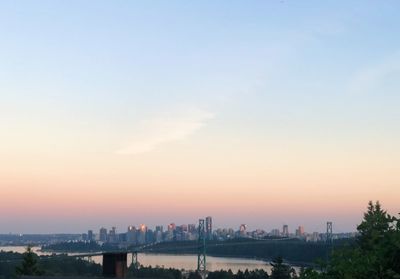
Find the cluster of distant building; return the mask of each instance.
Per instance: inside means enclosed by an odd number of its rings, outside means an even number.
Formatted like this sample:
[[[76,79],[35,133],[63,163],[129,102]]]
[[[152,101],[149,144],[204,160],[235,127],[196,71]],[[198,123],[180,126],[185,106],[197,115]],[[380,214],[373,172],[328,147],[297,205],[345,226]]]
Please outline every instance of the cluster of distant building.
[[[190,224],[178,225],[171,223],[164,228],[163,226],[157,226],[153,229],[148,228],[144,223],[138,226],[129,226],[125,232],[119,233],[115,227],[110,229],[102,228],[96,232],[90,230],[86,233],[80,234],[0,234],[0,245],[20,245],[33,244],[42,245],[62,242],[77,241],[95,241],[101,244],[116,244],[120,246],[140,245],[157,242],[196,240],[198,239],[198,224]],[[291,232],[288,225],[283,225],[281,229],[274,229],[268,232],[261,229],[250,231],[246,224],[241,224],[237,230],[230,228],[223,228],[213,229],[213,221],[211,216],[205,218],[205,235],[207,240],[213,240],[222,241],[240,238],[252,238],[256,239],[273,238],[296,238],[305,241],[311,242],[326,241],[327,234],[318,232],[307,233],[303,226],[298,226],[295,230]],[[332,233],[332,239],[352,238],[356,236],[355,232],[347,233]]]
[[[268,232],[264,230],[260,229],[249,231],[246,224],[242,224],[237,231],[230,229],[216,229],[213,233],[213,239],[218,240],[226,240],[238,238],[252,238],[256,239],[277,238],[290,238],[303,240],[309,242],[326,241],[326,233],[322,233],[318,232],[309,233],[305,232],[304,227],[300,225],[296,228],[294,232],[290,232],[288,224],[283,225],[281,230],[276,228]],[[356,232],[351,232],[349,233],[336,233],[332,235],[333,239],[352,238],[356,236]]]
[[[112,244],[141,245],[157,242],[198,240],[198,226],[195,224],[176,225],[175,223],[170,223],[165,229],[161,225],[151,229],[144,224],[137,226],[128,226],[127,231],[122,233],[117,233],[116,228],[112,227],[109,231],[105,228],[101,228],[97,234],[91,230],[81,236],[83,241],[96,241],[101,244],[106,243]],[[294,238],[310,242],[326,241],[326,234],[317,232],[310,233],[306,233],[303,226],[298,226],[294,232],[289,232],[289,225],[283,225],[282,229],[274,229],[269,232],[259,229],[250,232],[246,224],[240,224],[238,231],[231,228],[220,228],[213,230],[212,216],[205,217],[205,236],[207,240],[214,240],[223,241],[238,238],[252,238],[256,239],[273,238]],[[346,238],[354,237],[356,233],[343,233],[339,234],[333,234],[333,239]]]
[[[161,225],[157,226],[153,229],[148,228],[144,223],[138,226],[128,226],[127,231],[122,233],[117,233],[115,226],[108,230],[102,226],[99,231],[97,235],[90,229],[88,233],[82,234],[82,241],[96,241],[100,243],[138,245],[140,245],[157,242],[198,240],[198,226],[195,224],[190,224],[176,225],[175,223],[171,223],[165,228]],[[209,216],[205,218],[205,235],[206,239],[210,240],[214,239],[212,225],[212,217]]]
[[[123,246],[136,245],[141,245],[158,242],[183,241],[198,240],[198,224],[188,224],[178,225],[171,223],[164,227],[160,225],[152,229],[148,228],[144,223],[138,226],[128,226],[126,232],[118,232],[115,227],[108,229],[103,227],[96,232],[90,230],[86,233],[80,234],[0,234],[0,245],[22,245],[35,243],[39,245],[73,241],[94,241],[100,244],[107,244]],[[262,239],[269,238],[289,238],[298,239],[309,242],[327,241],[327,233],[314,232],[310,233],[305,232],[304,227],[300,225],[294,231],[290,231],[288,225],[283,225],[281,229],[274,229],[270,231],[266,231],[261,229],[250,231],[246,224],[241,224],[237,230],[230,228],[223,228],[213,229],[213,220],[211,216],[207,216],[204,221],[204,233],[207,240],[225,241],[233,239],[244,238]],[[349,233],[332,233],[330,237],[333,239],[352,238],[357,235],[354,231]]]

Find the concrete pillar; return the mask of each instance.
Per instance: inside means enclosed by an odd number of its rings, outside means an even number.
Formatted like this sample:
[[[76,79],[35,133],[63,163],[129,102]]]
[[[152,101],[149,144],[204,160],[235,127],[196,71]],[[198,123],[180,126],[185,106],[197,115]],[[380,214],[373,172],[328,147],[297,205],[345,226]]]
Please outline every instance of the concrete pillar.
[[[124,278],[126,277],[127,271],[127,253],[103,253],[103,276],[107,277]]]

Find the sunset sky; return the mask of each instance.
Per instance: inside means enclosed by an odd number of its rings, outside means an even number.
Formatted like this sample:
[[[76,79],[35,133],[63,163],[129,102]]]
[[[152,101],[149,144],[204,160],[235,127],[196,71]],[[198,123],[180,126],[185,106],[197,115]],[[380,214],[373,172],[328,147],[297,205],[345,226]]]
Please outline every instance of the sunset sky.
[[[400,1],[299,1],[295,0],[265,1],[10,1],[0,2],[0,233],[84,232],[88,229],[116,226],[121,233],[130,225],[146,224],[195,223],[200,217],[213,216],[215,227],[237,227],[244,222],[251,229],[261,228],[269,230],[288,224],[291,232],[300,224],[309,232],[325,230],[326,221],[333,221],[334,232],[355,231],[369,200],[379,200],[391,214],[400,212]]]

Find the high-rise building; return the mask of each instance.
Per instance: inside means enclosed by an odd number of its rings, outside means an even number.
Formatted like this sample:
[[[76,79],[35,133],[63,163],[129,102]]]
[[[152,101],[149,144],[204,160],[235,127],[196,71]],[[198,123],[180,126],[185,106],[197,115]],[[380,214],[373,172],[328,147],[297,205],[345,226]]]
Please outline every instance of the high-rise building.
[[[161,242],[163,239],[163,226],[156,226],[155,233],[154,232],[155,241],[157,242]]]
[[[138,235],[138,243],[141,244],[145,244],[146,242],[146,238],[147,226],[145,224],[141,224],[139,228]]]
[[[320,239],[319,233],[317,232],[313,232],[312,237],[312,241],[315,242],[319,241]]]
[[[180,228],[181,232],[187,232],[188,230],[188,226],[185,224],[181,225]]]
[[[209,216],[205,218],[206,225],[205,223],[206,227],[206,238],[209,240],[213,239],[212,238],[212,218],[213,217]]]
[[[142,232],[146,232],[147,230],[147,226],[145,224],[141,224],[139,228],[140,231]]]
[[[88,241],[94,241],[94,237],[93,232],[92,230],[88,230]]]
[[[276,237],[280,236],[280,232],[279,229],[273,229],[270,234],[272,234],[270,235]]]
[[[107,229],[103,227],[102,227],[99,232],[99,240],[102,242],[106,242],[108,238]]]
[[[155,237],[154,233],[151,229],[147,229],[145,235],[145,239],[146,243],[153,243],[155,241]]]
[[[112,228],[109,232],[108,238],[108,242],[113,243],[117,242],[116,227],[112,227]]]
[[[175,223],[172,223],[168,225],[168,231],[171,231],[172,232],[176,230],[176,226]]]
[[[136,226],[129,226],[127,231],[126,238],[128,243],[135,244],[137,243],[137,231],[135,227]]]
[[[119,243],[123,243],[127,242],[127,233],[120,233],[116,235],[116,241]]]
[[[194,224],[189,224],[188,227],[188,231],[191,233],[196,233],[197,232],[196,227],[196,225]]]
[[[296,228],[296,237],[303,237],[305,233],[304,231],[304,227],[303,226],[299,226],[297,230]]]
[[[83,241],[87,241],[88,239],[88,235],[85,233],[84,232],[81,236],[81,238]]]
[[[282,236],[286,237],[290,236],[289,235],[288,225],[283,225]]]
[[[242,238],[243,237],[247,235],[247,225],[245,224],[241,224],[239,228],[239,234]]]
[[[162,234],[163,232],[163,226],[161,225],[157,226],[155,228],[156,233],[158,231],[160,231]]]

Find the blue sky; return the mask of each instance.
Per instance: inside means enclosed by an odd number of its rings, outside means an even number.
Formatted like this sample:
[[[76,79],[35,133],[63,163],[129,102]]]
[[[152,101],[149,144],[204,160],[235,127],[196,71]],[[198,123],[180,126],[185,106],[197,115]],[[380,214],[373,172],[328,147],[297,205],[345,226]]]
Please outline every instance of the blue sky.
[[[132,102],[146,109],[172,106],[178,103],[191,103],[214,110],[221,110],[227,100],[257,106],[266,104],[253,100],[261,98],[275,99],[300,96],[328,95],[332,102],[340,101],[345,86],[359,72],[391,59],[398,51],[399,40],[396,34],[398,23],[396,11],[397,1],[378,2],[374,1],[325,1],[323,5],[318,1],[255,1],[250,4],[241,1],[185,3],[178,1],[133,2],[71,1],[45,1],[39,3],[21,2],[3,2],[1,12],[1,52],[3,84],[13,88],[12,93],[5,93],[6,98],[19,102],[21,96],[36,101],[60,102],[64,104],[91,103],[101,108],[105,103],[119,109],[121,105]]]
[[[183,167],[189,174],[187,180],[196,180],[213,166],[222,184],[229,185],[229,173],[243,171],[243,181],[247,178],[254,182],[253,188],[258,190],[270,187],[278,180],[287,187],[309,190],[309,182],[317,188],[317,194],[307,204],[311,207],[326,199],[325,189],[335,187],[342,191],[338,184],[354,185],[355,208],[347,201],[354,212],[342,225],[343,230],[351,230],[369,199],[379,198],[392,210],[399,210],[392,197],[399,193],[396,186],[400,182],[394,174],[398,171],[400,103],[400,38],[397,34],[400,25],[398,1],[272,1],[1,1],[0,9],[0,123],[3,127],[0,136],[4,141],[0,149],[1,187],[10,188],[12,174],[19,178],[14,182],[22,191],[36,171],[41,174],[38,185],[52,185],[59,179],[47,174],[68,172],[77,175],[79,163],[74,166],[63,162],[102,162],[105,170],[117,165],[128,170],[131,165],[140,165],[144,171],[162,172],[168,162],[174,162],[176,170]],[[287,173],[300,172],[296,166],[304,166],[302,177],[284,179]],[[92,166],[93,177],[85,177],[85,183],[90,183],[101,166]],[[312,224],[316,219],[307,219],[308,212],[296,217]],[[307,174],[314,177],[313,168],[322,180],[310,182]],[[6,225],[17,230],[25,229],[11,220]],[[254,216],[254,209],[243,213],[243,219]],[[195,153],[188,155],[188,150],[209,153],[208,157]],[[337,219],[332,200],[330,215]],[[177,193],[182,189],[174,185],[170,192]],[[125,180],[136,179],[121,171]],[[9,192],[9,200],[17,199],[16,194]],[[145,184],[149,181],[144,175],[139,180]],[[32,158],[43,158],[37,166]],[[150,214],[150,222],[160,221]],[[231,203],[236,203],[238,199],[232,196]],[[73,194],[81,186],[72,187]],[[164,187],[160,180],[155,187]],[[227,218],[226,225],[235,225]],[[350,179],[340,172],[353,175]],[[53,166],[56,159],[60,165]]]

